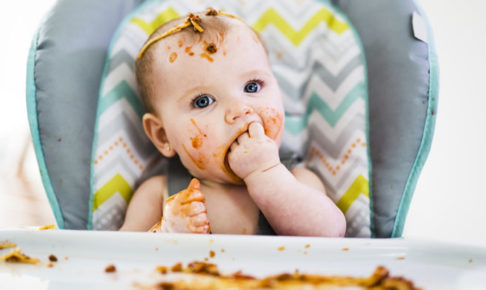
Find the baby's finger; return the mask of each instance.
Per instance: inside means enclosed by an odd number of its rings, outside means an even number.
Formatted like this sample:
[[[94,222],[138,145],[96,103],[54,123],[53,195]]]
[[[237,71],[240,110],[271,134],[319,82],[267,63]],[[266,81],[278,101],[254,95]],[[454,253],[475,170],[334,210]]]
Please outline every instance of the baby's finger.
[[[210,230],[210,228],[208,224],[207,225],[197,226],[190,225],[188,228],[192,233],[205,234],[209,234]]]
[[[238,144],[242,145],[240,144],[242,144],[249,139],[249,137],[248,132],[246,132],[244,133],[237,138]]]
[[[209,220],[207,214],[203,213],[192,217],[191,216],[189,221],[193,226],[198,227],[206,225],[209,225]]]
[[[205,200],[205,198],[202,192],[198,190],[194,190],[192,191],[188,191],[184,197],[181,203],[183,205],[195,202],[204,202]]]
[[[204,203],[202,202],[194,202],[188,205],[189,206],[187,214],[190,216],[194,216],[208,212],[207,211],[207,209]]]
[[[252,138],[259,138],[264,136],[265,134],[263,126],[259,123],[258,122],[254,122],[250,124],[248,132],[249,132],[249,136]]]
[[[237,146],[240,146],[236,143],[238,142],[233,142],[231,146],[230,147],[230,151],[233,152],[235,151]]]

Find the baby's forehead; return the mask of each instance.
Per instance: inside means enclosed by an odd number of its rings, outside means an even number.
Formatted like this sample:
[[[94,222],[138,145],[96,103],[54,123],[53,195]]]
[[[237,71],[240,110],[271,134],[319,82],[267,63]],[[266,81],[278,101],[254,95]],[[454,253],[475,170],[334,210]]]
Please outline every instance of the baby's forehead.
[[[236,19],[225,19],[224,21],[208,23],[202,22],[201,25],[205,30],[202,32],[196,32],[191,26],[180,31],[170,34],[161,40],[162,43],[169,44],[173,46],[180,47],[202,43],[218,42],[220,45],[225,44],[237,37],[240,40],[244,40],[248,39],[259,40],[259,39],[255,31],[245,23]]]

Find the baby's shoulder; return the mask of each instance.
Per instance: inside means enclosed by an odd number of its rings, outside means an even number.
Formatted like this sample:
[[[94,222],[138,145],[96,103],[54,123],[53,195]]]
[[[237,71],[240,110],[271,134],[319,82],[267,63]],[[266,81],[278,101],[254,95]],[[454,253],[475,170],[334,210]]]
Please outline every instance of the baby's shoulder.
[[[167,177],[164,175],[158,175],[149,178],[146,180],[138,187],[137,192],[143,192],[144,195],[148,194],[153,195],[153,194],[157,195],[161,195],[162,196],[164,201],[168,196],[167,189]]]

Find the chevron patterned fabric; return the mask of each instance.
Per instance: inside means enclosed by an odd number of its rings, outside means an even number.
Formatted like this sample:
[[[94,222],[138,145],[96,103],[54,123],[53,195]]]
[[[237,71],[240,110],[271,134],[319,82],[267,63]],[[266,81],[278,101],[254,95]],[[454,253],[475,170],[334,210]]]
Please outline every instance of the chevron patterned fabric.
[[[161,158],[146,136],[140,123],[144,110],[140,100],[134,74],[134,61],[140,48],[151,33],[164,22],[193,11],[202,11],[209,7],[226,11],[242,17],[258,32],[268,48],[273,69],[282,90],[286,112],[286,120],[282,149],[295,152],[302,157],[304,165],[314,171],[324,180],[328,194],[345,214],[348,224],[346,236],[359,237],[370,237],[369,155],[367,145],[367,93],[366,74],[363,52],[356,34],[348,21],[326,1],[308,0],[269,0],[265,1],[249,0],[160,0],[147,2],[123,22],[113,40],[108,56],[100,92],[93,154],[92,179],[93,184],[92,201],[92,228],[99,230],[117,229],[121,226],[128,202],[143,173]]]

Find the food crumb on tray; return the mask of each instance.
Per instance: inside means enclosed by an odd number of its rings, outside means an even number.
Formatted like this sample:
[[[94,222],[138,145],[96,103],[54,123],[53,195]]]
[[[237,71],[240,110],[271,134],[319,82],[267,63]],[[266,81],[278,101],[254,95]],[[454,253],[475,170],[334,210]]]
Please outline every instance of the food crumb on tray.
[[[50,254],[48,258],[49,260],[49,261],[53,262],[57,262],[58,260],[56,256],[52,254],[51,255]]]
[[[39,227],[39,230],[46,230],[53,229],[55,228],[55,224],[49,224],[51,225],[46,225]]]
[[[2,260],[9,263],[20,263],[37,264],[39,261],[39,259],[30,257],[21,252],[21,248],[16,248],[9,253],[1,257],[0,256],[0,260]]]
[[[116,272],[116,268],[115,265],[111,264],[109,265],[105,268],[105,272],[107,273],[111,273]]]
[[[5,240],[0,242],[0,250],[3,249],[15,247],[17,246],[17,244],[9,241],[10,240]]]

